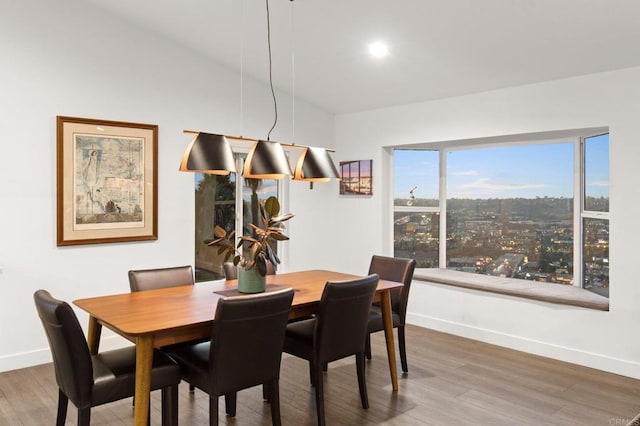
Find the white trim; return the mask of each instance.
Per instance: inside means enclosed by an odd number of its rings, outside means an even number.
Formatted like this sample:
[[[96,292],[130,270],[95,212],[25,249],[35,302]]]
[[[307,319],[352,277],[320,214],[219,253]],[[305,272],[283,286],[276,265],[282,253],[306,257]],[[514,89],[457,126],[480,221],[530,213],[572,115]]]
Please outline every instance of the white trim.
[[[566,346],[555,345],[536,340],[525,338],[515,335],[498,332],[494,330],[478,327],[424,315],[407,312],[407,323],[467,338],[501,346],[567,362],[638,379],[640,379],[640,363],[634,361],[615,358],[601,354],[577,350]]]
[[[51,353],[49,347],[26,352],[15,353],[1,357],[0,358],[0,372],[9,371],[48,363],[52,362]],[[108,337],[102,337],[100,341],[100,351],[105,351],[130,346],[131,343],[115,335]]]

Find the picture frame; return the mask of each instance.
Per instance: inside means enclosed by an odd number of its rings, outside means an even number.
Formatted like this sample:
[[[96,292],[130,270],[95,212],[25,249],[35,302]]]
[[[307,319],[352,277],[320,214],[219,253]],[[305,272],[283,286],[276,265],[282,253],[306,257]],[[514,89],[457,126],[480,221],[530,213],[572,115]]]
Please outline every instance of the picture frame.
[[[343,161],[339,162],[341,179],[340,183],[339,194],[344,195],[369,196],[373,195],[372,188],[372,160],[355,160],[353,161]]]
[[[157,240],[158,156],[158,125],[61,116],[57,117],[57,246]]]

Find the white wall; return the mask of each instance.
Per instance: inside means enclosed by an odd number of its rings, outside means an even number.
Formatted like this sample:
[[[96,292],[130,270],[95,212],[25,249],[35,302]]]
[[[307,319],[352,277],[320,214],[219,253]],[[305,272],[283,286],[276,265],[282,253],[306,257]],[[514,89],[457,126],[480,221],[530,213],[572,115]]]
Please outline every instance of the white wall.
[[[191,129],[264,138],[273,121],[272,99],[268,87],[245,78],[244,129],[240,129],[239,75],[218,66],[170,41],[163,40],[80,1],[3,0],[0,15],[0,153],[0,371],[8,370],[50,361],[49,349],[33,305],[32,295],[36,289],[46,288],[56,297],[69,301],[80,298],[128,291],[127,270],[135,268],[158,267],[193,263],[194,211],[193,175],[176,171],[189,139],[181,130]],[[56,123],[57,115],[159,124],[159,240],[151,242],[56,247]],[[328,260],[308,258],[305,254],[309,237],[333,231],[323,219],[322,209],[335,195],[335,188],[317,186],[311,193],[303,183],[292,182],[290,186],[290,210],[298,215],[289,226],[294,234],[290,246],[292,268],[326,267]],[[301,143],[330,147],[333,140],[333,117],[301,101],[296,101],[296,138]],[[281,120],[271,136],[275,140],[289,140],[291,136],[290,96],[282,93],[278,97]],[[106,333],[106,346],[123,344]],[[87,316],[77,310],[82,326],[87,324]]]
[[[640,378],[640,340],[637,335],[640,322],[637,245],[640,241],[640,198],[638,189],[640,150],[640,67],[620,71],[495,91],[462,97],[339,116],[336,120],[336,143],[343,159],[374,159],[374,196],[368,199],[339,199],[337,205],[341,251],[346,254],[337,258],[336,268],[364,270],[372,252],[392,253],[389,208],[389,161],[382,147],[401,144],[420,143],[558,130],[610,126],[610,192],[611,202],[610,251],[611,265],[610,312],[604,312],[555,305],[445,286],[414,282],[409,305],[409,318],[412,323],[573,362],[634,377]],[[544,174],[544,164],[539,167]]]

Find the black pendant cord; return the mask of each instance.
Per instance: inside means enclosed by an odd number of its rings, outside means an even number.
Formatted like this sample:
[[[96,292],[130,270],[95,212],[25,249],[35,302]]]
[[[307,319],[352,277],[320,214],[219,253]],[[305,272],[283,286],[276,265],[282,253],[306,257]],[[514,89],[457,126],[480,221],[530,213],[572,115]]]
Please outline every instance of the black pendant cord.
[[[268,142],[270,139],[270,135],[276,126],[278,118],[278,111],[276,97],[273,85],[272,70],[272,62],[271,43],[270,20],[269,4],[269,0],[266,0],[267,22],[267,31],[269,66],[269,77],[270,87],[273,99],[274,105],[275,116],[274,117],[274,122],[271,128],[268,133],[267,138]]]

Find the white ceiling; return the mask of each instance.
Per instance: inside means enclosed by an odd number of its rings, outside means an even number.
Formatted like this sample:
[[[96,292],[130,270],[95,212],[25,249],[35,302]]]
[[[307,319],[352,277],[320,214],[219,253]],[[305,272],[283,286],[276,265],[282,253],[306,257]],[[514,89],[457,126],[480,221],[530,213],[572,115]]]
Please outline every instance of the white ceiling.
[[[640,0],[295,0],[270,0],[274,85],[333,113],[352,112],[466,94],[635,66],[640,65]],[[226,67],[239,71],[242,63],[243,75],[268,82],[268,74],[265,0],[87,0],[92,3],[155,33],[206,55]],[[368,56],[367,43],[382,39],[389,44],[390,54],[385,60],[376,60]]]

